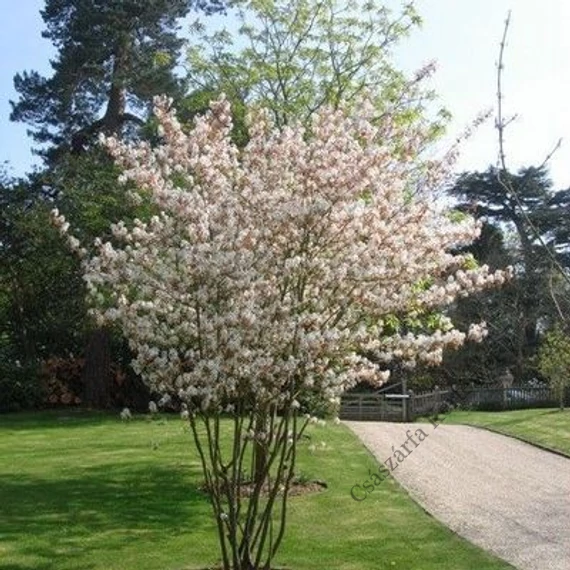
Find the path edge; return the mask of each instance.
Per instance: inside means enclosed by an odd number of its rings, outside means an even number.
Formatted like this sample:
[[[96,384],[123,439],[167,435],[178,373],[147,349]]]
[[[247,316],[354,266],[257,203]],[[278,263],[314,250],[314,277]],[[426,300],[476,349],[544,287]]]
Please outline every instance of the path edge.
[[[470,427],[484,430],[513,439],[551,453],[565,458],[570,460],[570,454],[560,450],[529,440],[521,436],[506,433],[497,429],[496,428],[469,423],[456,423],[447,425],[465,425]]]

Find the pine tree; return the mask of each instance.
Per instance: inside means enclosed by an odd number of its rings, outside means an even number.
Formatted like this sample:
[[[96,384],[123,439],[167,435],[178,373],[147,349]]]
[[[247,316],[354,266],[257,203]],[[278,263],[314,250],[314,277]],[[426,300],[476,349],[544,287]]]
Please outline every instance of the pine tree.
[[[47,194],[50,201],[68,214],[72,223],[87,237],[113,221],[114,214],[125,215],[126,200],[116,193],[116,173],[103,152],[92,144],[100,133],[121,137],[144,136],[139,129],[146,121],[153,95],[164,94],[177,98],[185,93],[184,81],[175,73],[184,40],[177,35],[180,20],[193,8],[210,13],[224,10],[224,0],[47,0],[41,14],[46,26],[43,36],[54,44],[58,53],[52,62],[53,74],[47,78],[34,71],[17,74],[14,81],[20,99],[12,103],[11,120],[29,123],[31,134],[46,162],[46,169],[31,178],[31,189],[41,202]],[[94,407],[104,407],[109,403],[110,363],[110,331],[98,329],[93,331],[87,343],[84,376],[84,403]],[[69,271],[59,279],[71,281],[74,271]]]
[[[11,120],[25,122],[31,125],[31,133],[35,141],[45,146],[43,153],[47,158],[55,158],[66,150],[81,151],[100,132],[111,134],[125,134],[143,123],[152,96],[161,93],[177,96],[183,93],[183,81],[174,73],[184,41],[177,35],[178,23],[193,7],[209,13],[222,10],[224,6],[222,0],[152,0],[47,0],[42,16],[46,26],[43,36],[51,40],[59,52],[52,62],[53,73],[51,77],[45,77],[34,71],[17,74],[14,81],[20,99],[12,104]]]

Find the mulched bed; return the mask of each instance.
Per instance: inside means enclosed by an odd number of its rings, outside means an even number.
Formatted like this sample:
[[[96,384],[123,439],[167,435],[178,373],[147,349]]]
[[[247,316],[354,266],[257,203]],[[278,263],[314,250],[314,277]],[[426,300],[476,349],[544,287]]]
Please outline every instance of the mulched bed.
[[[327,483],[325,481],[317,480],[312,480],[308,481],[302,480],[293,480],[289,489],[289,496],[298,496],[313,493],[324,491],[327,487]],[[241,487],[243,496],[248,497],[253,493],[254,487],[253,483],[243,483]],[[207,485],[204,484],[199,488],[203,491],[207,493],[209,492]],[[267,495],[267,485],[263,490],[263,495]]]

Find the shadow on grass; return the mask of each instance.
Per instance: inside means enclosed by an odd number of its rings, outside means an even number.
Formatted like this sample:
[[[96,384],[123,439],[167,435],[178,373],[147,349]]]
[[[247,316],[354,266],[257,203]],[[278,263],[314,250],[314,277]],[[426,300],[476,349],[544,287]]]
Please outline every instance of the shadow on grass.
[[[6,413],[0,414],[0,429],[21,430],[63,428],[61,427],[69,428],[102,425],[112,422],[120,423],[119,415],[119,411],[96,411],[79,408],[63,408],[61,409],[43,410],[39,411]],[[141,414],[140,417],[145,416]]]
[[[182,469],[130,466],[90,468],[80,477],[53,480],[26,476],[12,477],[0,477],[0,551],[4,545],[22,560],[0,566],[4,570],[56,570],[60,568],[79,568],[86,570],[95,567],[89,563],[96,551],[120,554],[121,550],[135,541],[156,544],[182,534],[209,526],[210,506],[206,496],[190,483],[195,474]]]

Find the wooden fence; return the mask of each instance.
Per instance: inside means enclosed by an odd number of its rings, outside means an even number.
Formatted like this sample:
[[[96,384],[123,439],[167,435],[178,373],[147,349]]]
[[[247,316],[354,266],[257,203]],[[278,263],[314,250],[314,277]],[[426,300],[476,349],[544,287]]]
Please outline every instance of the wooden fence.
[[[460,406],[465,409],[488,411],[548,407],[558,407],[560,402],[550,387],[541,387],[513,386],[508,388],[473,388],[462,391],[458,398]],[[566,389],[564,399],[566,405],[570,405],[570,389]]]
[[[346,420],[411,422],[420,416],[426,416],[442,412],[451,407],[475,410],[503,410],[548,407],[558,407],[559,402],[552,390],[548,387],[513,386],[509,388],[486,388],[450,389],[442,390],[436,389],[430,392],[416,393],[409,391],[405,394],[368,393],[358,394],[346,394],[342,396],[339,417]],[[570,406],[570,387],[565,392],[565,405]]]
[[[441,390],[435,387],[434,391],[416,394],[410,390],[410,420],[413,421],[416,417],[436,414],[444,410],[443,408],[452,396],[452,390]]]

